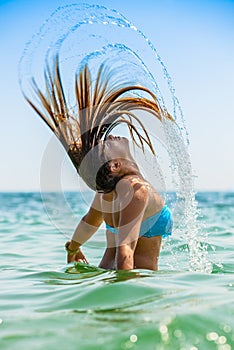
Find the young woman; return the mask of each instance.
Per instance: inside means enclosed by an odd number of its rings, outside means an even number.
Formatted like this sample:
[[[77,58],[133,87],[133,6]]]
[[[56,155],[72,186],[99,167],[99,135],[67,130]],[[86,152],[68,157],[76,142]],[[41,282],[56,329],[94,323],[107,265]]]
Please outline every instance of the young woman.
[[[93,202],[88,212],[82,219],[78,225],[71,240],[65,244],[68,262],[79,261],[89,263],[80,248],[82,244],[92,237],[104,220],[106,227],[106,249],[99,266],[106,269],[117,269],[127,270],[137,268],[157,270],[162,238],[171,234],[173,223],[170,210],[156,191],[142,176],[137,165],[130,152],[128,139],[124,137],[116,137],[111,134],[112,129],[120,123],[127,124],[132,141],[144,150],[144,143],[154,152],[148,133],[135,113],[139,109],[153,114],[161,121],[165,118],[173,121],[172,117],[161,109],[156,96],[148,89],[142,86],[117,81],[113,84],[113,73],[102,65],[99,69],[95,80],[93,82],[87,65],[81,69],[76,77],[76,83],[75,88],[77,104],[77,111],[71,113],[68,107],[62,84],[57,57],[52,71],[48,67],[45,71],[47,93],[44,95],[33,80],[34,89],[44,110],[26,97],[26,99],[62,142],[79,174],[89,187],[96,192]],[[138,92],[137,96],[131,93]]]

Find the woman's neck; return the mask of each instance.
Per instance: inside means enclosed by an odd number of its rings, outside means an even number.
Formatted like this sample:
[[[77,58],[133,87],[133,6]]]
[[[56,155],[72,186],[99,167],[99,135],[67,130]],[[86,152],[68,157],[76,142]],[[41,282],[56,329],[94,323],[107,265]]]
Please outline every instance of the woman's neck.
[[[129,161],[122,164],[122,169],[121,169],[122,174],[121,175],[125,177],[130,176],[138,176],[138,177],[143,179],[143,177],[136,163],[132,161]]]

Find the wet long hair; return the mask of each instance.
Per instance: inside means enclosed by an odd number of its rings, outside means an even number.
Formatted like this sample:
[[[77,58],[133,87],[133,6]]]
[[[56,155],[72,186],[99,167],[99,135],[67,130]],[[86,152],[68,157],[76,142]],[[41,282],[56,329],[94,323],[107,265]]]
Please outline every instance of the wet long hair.
[[[155,152],[147,131],[142,122],[135,113],[140,110],[146,111],[152,114],[161,121],[164,117],[173,121],[171,116],[163,111],[155,95],[146,87],[139,85],[131,85],[127,82],[116,81],[113,85],[113,77],[114,71],[105,65],[101,64],[94,80],[91,74],[88,65],[84,65],[75,76],[75,86],[76,106],[72,108],[68,105],[62,82],[59,66],[59,58],[57,55],[51,68],[47,63],[44,70],[45,84],[46,90],[44,94],[37,84],[34,78],[32,78],[32,87],[40,107],[25,95],[25,98],[37,113],[44,121],[61,142],[65,148],[73,164],[82,178],[90,188],[96,191],[108,192],[114,189],[119,178],[111,175],[109,169],[109,160],[105,160],[105,154],[104,149],[100,149],[99,145],[100,141],[106,138],[113,128],[120,124],[127,124],[132,141],[144,151],[146,144],[154,155]],[[141,93],[149,97],[140,97]],[[134,92],[139,94],[137,96],[132,94]]]

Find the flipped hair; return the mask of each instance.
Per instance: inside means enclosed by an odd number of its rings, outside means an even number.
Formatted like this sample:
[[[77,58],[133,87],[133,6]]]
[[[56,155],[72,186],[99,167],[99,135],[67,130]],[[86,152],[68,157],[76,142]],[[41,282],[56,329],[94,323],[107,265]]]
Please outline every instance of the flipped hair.
[[[27,101],[48,126],[61,142],[66,150],[73,164],[82,178],[91,189],[101,191],[107,192],[113,189],[116,184],[117,178],[113,178],[108,175],[109,164],[106,162],[104,153],[97,147],[100,140],[107,137],[113,128],[120,124],[126,124],[129,130],[132,141],[144,151],[145,144],[150,148],[151,152],[155,155],[154,149],[147,131],[141,121],[136,114],[136,110],[143,110],[152,114],[161,121],[164,118],[174,120],[168,113],[161,109],[160,105],[155,95],[147,87],[126,82],[117,81],[116,84],[110,83],[110,77],[113,77],[114,71],[103,64],[99,67],[95,80],[92,79],[88,64],[84,65],[75,76],[75,82],[76,110],[71,112],[71,108],[68,105],[63,86],[59,66],[59,58],[57,54],[54,61],[51,69],[47,63],[44,70],[45,84],[46,90],[44,94],[38,86],[34,78],[32,78],[32,85],[34,93],[38,100],[40,107],[33,101],[24,94]],[[132,96],[132,92],[145,93],[149,97]],[[137,126],[142,130],[139,131]]]

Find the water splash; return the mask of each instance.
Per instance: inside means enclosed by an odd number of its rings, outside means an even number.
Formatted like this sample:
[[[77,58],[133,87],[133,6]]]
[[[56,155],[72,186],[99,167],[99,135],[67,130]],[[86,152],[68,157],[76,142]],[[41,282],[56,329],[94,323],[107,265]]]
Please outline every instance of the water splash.
[[[49,64],[59,52],[60,65],[65,89],[68,93],[70,106],[75,105],[74,86],[75,72],[86,63],[90,65],[91,73],[95,73],[100,64],[105,62],[121,74],[121,78],[146,86],[155,93],[164,111],[168,110],[175,120],[173,124],[166,121],[160,125],[150,119],[143,121],[151,132],[158,155],[157,159],[158,173],[162,179],[162,172],[164,177],[161,181],[166,188],[173,188],[176,192],[176,199],[173,204],[174,214],[176,225],[176,234],[186,241],[190,252],[189,265],[191,270],[211,272],[211,265],[208,261],[205,241],[207,237],[202,237],[197,221],[198,214],[193,182],[193,174],[188,147],[189,141],[183,114],[171,78],[163,61],[149,38],[126,18],[118,12],[99,5],[79,4],[74,4],[60,7],[48,18],[31,40],[27,44],[19,64],[19,83],[24,94],[31,98],[31,77],[34,76],[40,87],[43,83],[43,68],[46,60]],[[160,154],[165,156],[160,158]]]

